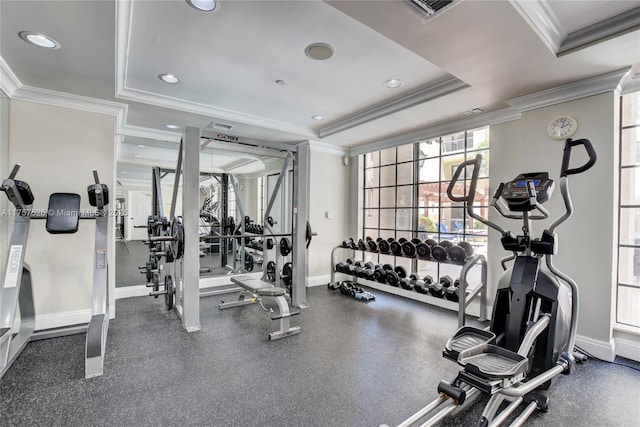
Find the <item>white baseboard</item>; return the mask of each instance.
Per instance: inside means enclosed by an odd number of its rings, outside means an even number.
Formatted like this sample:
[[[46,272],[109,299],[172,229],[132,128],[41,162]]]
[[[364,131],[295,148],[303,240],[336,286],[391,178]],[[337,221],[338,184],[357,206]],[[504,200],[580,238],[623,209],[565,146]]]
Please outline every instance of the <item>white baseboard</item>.
[[[60,328],[73,325],[88,324],[91,318],[92,309],[88,309],[84,310],[80,310],[50,314],[40,315],[36,315],[35,331],[50,329]],[[115,307],[111,306],[110,309],[110,319],[115,319]],[[19,328],[19,322],[14,327]]]
[[[640,342],[627,339],[623,338],[616,337],[614,338],[615,344],[615,351],[616,355],[640,362]]]
[[[608,342],[596,340],[588,337],[578,335],[576,338],[576,345],[583,349],[587,352],[600,359],[610,362],[614,360],[616,353],[616,344],[613,339]]]
[[[325,285],[325,286],[329,283],[331,279],[331,275],[330,274],[328,275],[324,275],[309,277],[307,280],[307,287],[312,287]]]

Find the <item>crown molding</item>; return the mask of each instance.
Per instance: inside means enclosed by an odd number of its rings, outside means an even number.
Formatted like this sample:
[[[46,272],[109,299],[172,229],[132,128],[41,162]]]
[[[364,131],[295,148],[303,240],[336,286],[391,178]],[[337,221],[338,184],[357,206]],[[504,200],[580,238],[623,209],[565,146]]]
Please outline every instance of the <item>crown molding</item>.
[[[384,149],[412,143],[423,140],[475,128],[502,123],[519,119],[521,118],[521,113],[513,108],[509,107],[499,110],[480,114],[453,121],[437,124],[433,126],[412,132],[375,141],[367,144],[352,148],[349,153],[350,156],[354,156]]]
[[[124,125],[118,129],[118,135],[125,136],[142,138],[149,139],[179,143],[181,139],[181,133],[147,128],[131,125]]]
[[[11,99],[16,90],[23,86],[21,82],[10,67],[0,55],[0,89]]]
[[[627,67],[607,73],[563,85],[552,88],[539,92],[512,99],[506,101],[507,103],[521,112],[545,107],[603,93],[608,91],[619,90],[620,81],[630,72],[631,67]]]
[[[633,9],[571,33],[565,38],[557,51],[557,56],[561,56],[589,46],[593,45],[638,29],[640,29],[640,6]]]
[[[341,156],[345,156],[349,154],[349,149],[336,145],[320,141],[308,140],[309,146],[311,152],[320,152],[324,153],[337,155]]]
[[[436,84],[402,97],[393,100],[389,102],[354,115],[324,127],[319,130],[319,137],[323,138],[383,117],[394,113],[438,98],[451,93],[470,87],[468,84],[461,80],[454,77],[443,82]]]
[[[631,93],[640,91],[640,72],[632,76],[630,72],[628,75],[626,75],[621,84],[621,90],[620,94],[623,95]]]
[[[562,25],[545,0],[509,0],[509,2],[524,19],[553,54],[556,55],[567,36],[567,32]]]

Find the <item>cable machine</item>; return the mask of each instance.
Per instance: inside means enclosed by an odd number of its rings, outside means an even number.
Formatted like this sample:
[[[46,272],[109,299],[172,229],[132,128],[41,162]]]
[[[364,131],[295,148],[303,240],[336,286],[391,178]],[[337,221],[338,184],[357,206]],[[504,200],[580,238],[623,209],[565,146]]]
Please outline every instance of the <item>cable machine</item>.
[[[184,234],[182,243],[183,253],[171,266],[176,288],[175,305],[185,330],[189,332],[200,330],[199,299],[200,244],[199,227],[200,202],[199,197],[200,163],[200,152],[206,148],[279,158],[283,160],[285,166],[280,174],[278,186],[287,179],[289,167],[293,170],[293,190],[290,232],[274,233],[272,227],[267,220],[273,207],[274,199],[270,199],[262,219],[264,229],[263,237],[276,239],[282,242],[285,237],[290,244],[289,251],[292,257],[291,303],[294,307],[303,308],[308,306],[306,299],[307,242],[312,234],[308,228],[309,200],[309,143],[293,145],[263,141],[233,136],[193,127],[185,127],[180,144],[173,189],[170,217],[171,225],[180,222]],[[237,239],[241,242],[247,237],[256,237],[247,234],[243,223],[240,228],[241,234],[203,237],[207,239]],[[182,194],[182,219],[176,217],[176,208],[180,189]],[[235,179],[229,176],[231,186],[237,191]],[[176,239],[172,230],[172,237],[165,239]]]

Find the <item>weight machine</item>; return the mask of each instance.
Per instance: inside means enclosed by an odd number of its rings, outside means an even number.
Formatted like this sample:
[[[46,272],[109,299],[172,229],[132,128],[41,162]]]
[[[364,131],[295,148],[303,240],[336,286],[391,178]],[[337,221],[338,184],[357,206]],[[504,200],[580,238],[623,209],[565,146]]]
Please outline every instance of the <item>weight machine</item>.
[[[80,211],[80,195],[71,193],[54,193],[50,195],[47,212],[40,212],[32,209],[34,198],[28,183],[14,179],[21,165],[16,164],[8,178],[3,181],[0,190],[4,192],[16,209],[16,214],[4,276],[0,289],[0,378],[7,371],[29,341],[86,332],[85,369],[85,379],[102,375],[109,319],[107,236],[108,232],[108,217],[105,210],[109,202],[109,190],[107,185],[100,183],[97,172],[93,171],[95,183],[87,188],[90,205],[96,208],[96,212],[86,213]],[[35,309],[33,295],[31,269],[24,261],[31,219],[46,219],[46,230],[51,234],[69,234],[77,232],[79,219],[96,220],[92,298],[92,313],[88,326],[63,328],[59,330],[34,333],[35,325]]]
[[[177,257],[171,267],[176,288],[175,305],[185,330],[189,332],[200,330],[199,299],[200,241],[235,239],[242,245],[245,238],[257,236],[246,233],[244,221],[242,221],[239,234],[215,236],[199,236],[199,215],[201,206],[199,198],[200,152],[206,148],[263,156],[268,156],[282,159],[286,166],[280,174],[279,181],[288,179],[288,169],[293,168],[293,209],[290,233],[275,233],[266,219],[270,214],[274,201],[270,200],[264,215],[264,238],[287,239],[292,257],[292,283],[290,299],[292,305],[299,308],[304,308],[308,306],[306,299],[307,259],[307,237],[312,235],[307,229],[309,206],[309,143],[294,145],[269,142],[233,136],[193,127],[186,127],[183,131],[174,180],[170,218],[172,224],[176,223],[176,210],[179,190],[182,189],[182,241],[183,253]],[[172,235],[162,239],[175,245],[179,243],[178,237],[172,229]],[[241,255],[240,266],[244,265],[244,251],[240,251]],[[230,185],[235,186],[236,182],[232,178]],[[236,283],[240,278],[236,277]]]

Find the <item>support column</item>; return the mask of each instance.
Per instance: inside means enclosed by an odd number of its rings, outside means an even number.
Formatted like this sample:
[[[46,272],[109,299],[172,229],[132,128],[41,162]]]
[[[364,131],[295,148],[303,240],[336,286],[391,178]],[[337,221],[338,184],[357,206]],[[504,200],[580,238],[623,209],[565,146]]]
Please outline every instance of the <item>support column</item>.
[[[182,260],[182,299],[181,303],[182,309],[182,325],[187,332],[197,331],[201,329],[199,317],[199,208],[200,142],[200,129],[193,127],[186,127],[183,134],[182,153],[182,211],[185,241],[184,246],[184,254]]]
[[[309,213],[310,163],[310,146],[308,141],[297,145],[297,161],[295,165],[294,183],[293,218],[294,228],[292,261],[294,266],[291,298],[293,306],[301,308],[309,307],[306,298],[306,285],[308,265],[308,252],[306,248],[306,225],[309,217]]]

